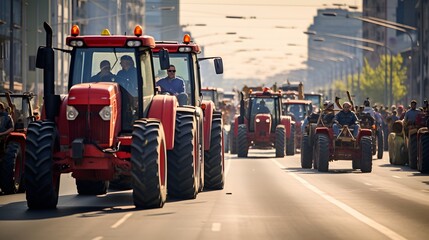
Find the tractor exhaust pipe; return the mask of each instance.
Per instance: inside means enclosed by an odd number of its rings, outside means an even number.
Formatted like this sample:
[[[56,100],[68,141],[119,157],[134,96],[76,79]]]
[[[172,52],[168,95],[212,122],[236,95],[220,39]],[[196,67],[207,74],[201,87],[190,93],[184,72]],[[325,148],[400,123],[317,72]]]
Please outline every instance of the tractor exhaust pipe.
[[[56,103],[54,80],[54,51],[52,47],[52,35],[53,37],[52,29],[48,23],[44,22],[44,27],[46,34],[46,47],[40,46],[37,53],[36,67],[43,69],[44,94],[44,100],[43,104],[45,109],[45,115],[47,120],[54,121],[55,119],[55,101]]]

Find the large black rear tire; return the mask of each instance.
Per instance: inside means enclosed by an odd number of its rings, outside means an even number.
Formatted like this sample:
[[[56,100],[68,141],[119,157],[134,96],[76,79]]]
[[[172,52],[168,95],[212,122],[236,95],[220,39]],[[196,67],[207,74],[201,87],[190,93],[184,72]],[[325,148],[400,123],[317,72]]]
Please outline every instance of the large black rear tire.
[[[132,168],[131,172],[132,178],[131,184],[133,189],[133,198],[135,206],[139,208],[158,208],[163,207],[167,197],[167,165],[165,139],[163,128],[158,120],[150,119],[146,119],[144,120],[137,120],[134,124],[134,129],[132,133],[131,156],[131,160]]]
[[[60,173],[54,172],[53,165],[53,154],[54,150],[57,145],[57,133],[54,122],[44,121],[38,121],[30,123],[27,130],[26,149],[25,174],[26,194],[27,204],[30,209],[43,209],[56,208],[58,201]]]
[[[168,187],[168,195],[172,197],[183,199],[192,199],[196,198],[199,188],[198,184],[199,180],[199,176],[197,176],[196,162],[198,156],[196,156],[194,150],[198,144],[197,127],[196,121],[193,115],[191,114],[181,112],[177,112],[176,119],[176,124],[174,144],[174,149],[167,151],[168,159]]]
[[[213,114],[212,126],[211,133],[210,147],[209,151],[205,151],[204,162],[204,186],[206,189],[217,190],[223,189],[225,177],[224,176],[224,156],[222,152],[223,145],[222,128],[222,118],[221,114]]]
[[[7,143],[5,155],[3,161],[0,162],[0,187],[4,194],[12,194],[18,192],[21,188],[24,192],[25,188],[23,182],[23,158],[21,149],[21,145],[17,142],[11,142]]]
[[[275,138],[275,153],[276,157],[283,157],[285,156],[285,152],[286,134],[284,125],[279,125],[276,127]]]

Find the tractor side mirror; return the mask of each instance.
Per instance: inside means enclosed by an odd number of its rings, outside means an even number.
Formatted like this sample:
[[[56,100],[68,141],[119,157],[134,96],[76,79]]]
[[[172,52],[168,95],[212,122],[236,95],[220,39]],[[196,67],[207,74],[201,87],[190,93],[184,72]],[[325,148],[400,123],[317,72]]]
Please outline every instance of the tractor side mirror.
[[[160,64],[161,69],[164,70],[168,69],[170,65],[169,57],[169,53],[167,49],[161,49],[158,54],[159,58]]]
[[[215,58],[214,61],[215,70],[216,74],[223,74],[223,63],[222,58]]]

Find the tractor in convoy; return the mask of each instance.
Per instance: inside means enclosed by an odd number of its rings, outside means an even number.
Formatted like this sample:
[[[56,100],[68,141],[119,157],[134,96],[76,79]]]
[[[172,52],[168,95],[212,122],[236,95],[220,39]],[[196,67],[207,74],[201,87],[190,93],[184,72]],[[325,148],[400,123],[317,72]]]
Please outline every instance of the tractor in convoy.
[[[240,115],[235,117],[233,129],[234,136],[233,138],[236,143],[237,153],[238,157],[248,157],[249,147],[256,149],[266,149],[275,148],[275,157],[285,157],[285,151],[287,155],[294,155],[294,130],[295,124],[290,116],[282,115],[282,95],[281,91],[275,92],[268,88],[263,88],[263,91],[250,91],[246,100],[243,93],[241,93],[240,108]]]
[[[372,149],[371,130],[361,128],[355,137],[348,125],[339,126],[341,127],[338,137],[334,135],[332,124],[326,125],[323,122],[321,114],[314,130],[314,135],[312,140],[313,146],[313,164],[315,169],[317,168],[319,172],[327,172],[329,169],[329,162],[337,160],[352,160],[352,169],[361,169],[362,172],[366,173],[372,171]],[[341,104],[337,104],[341,109]],[[350,95],[347,91],[349,98],[350,100]],[[353,108],[353,102],[351,101]]]
[[[82,195],[97,195],[106,193],[109,182],[127,175],[131,180],[132,193],[135,206],[139,208],[158,208],[164,205],[167,195],[167,151],[175,147],[175,137],[177,100],[174,96],[156,95],[152,51],[155,46],[153,37],[143,35],[142,28],[138,25],[134,30],[134,35],[113,35],[106,29],[99,35],[82,36],[78,26],[74,25],[71,30],[71,35],[66,38],[66,45],[72,49],[59,49],[70,54],[70,73],[68,80],[68,94],[55,94],[54,64],[54,49],[52,45],[52,28],[45,22],[46,46],[40,46],[37,53],[36,66],[44,70],[44,99],[42,120],[30,123],[27,130],[25,172],[27,205],[31,209],[56,208],[58,200],[61,173],[70,173],[75,180],[78,193]],[[162,69],[169,68],[168,52],[162,51],[160,58]],[[182,149],[182,154],[193,154],[193,149]],[[109,70],[117,74],[108,74]],[[111,63],[106,67],[107,62]]]
[[[10,116],[11,116],[14,122],[14,130],[6,136],[0,142],[1,146],[0,167],[0,188],[4,194],[11,194],[25,191],[24,175],[25,157],[25,145],[27,130],[29,123],[36,120],[36,115],[33,109],[34,104],[33,102],[34,94],[30,92],[20,93],[7,93],[0,93],[0,101],[4,103],[8,106]]]
[[[192,191],[202,191],[203,189],[214,190],[223,189],[225,180],[224,171],[224,150],[222,112],[211,99],[204,100],[202,92],[200,65],[200,61],[209,61],[213,60],[216,74],[223,74],[223,65],[221,57],[215,57],[199,58],[198,56],[201,52],[200,46],[192,41],[189,35],[185,34],[181,43],[174,41],[159,41],[153,50],[155,59],[163,57],[158,55],[163,49],[167,49],[169,53],[170,63],[176,68],[176,77],[184,80],[186,98],[176,112],[176,132],[175,147],[167,152],[169,161],[168,170],[168,185],[169,195],[184,198]],[[165,73],[155,61],[155,67],[156,79],[160,79],[165,77]],[[189,148],[195,149],[192,153],[183,152]]]

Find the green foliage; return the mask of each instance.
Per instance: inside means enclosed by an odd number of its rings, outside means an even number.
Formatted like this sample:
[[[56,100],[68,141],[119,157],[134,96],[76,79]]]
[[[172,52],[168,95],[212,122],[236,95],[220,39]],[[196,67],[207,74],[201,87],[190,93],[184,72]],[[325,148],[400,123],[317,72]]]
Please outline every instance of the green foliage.
[[[392,72],[392,77],[393,101],[394,103],[398,101],[404,97],[407,93],[407,91],[405,83],[407,78],[406,74],[407,68],[402,66],[403,60],[402,56],[398,54],[397,56],[392,56],[392,71],[389,71],[391,67],[390,60],[390,55],[382,55],[381,58],[380,64],[374,69],[370,66],[367,60],[365,59],[363,70],[361,75],[359,92],[361,96],[360,100],[364,99],[368,97],[374,102],[378,102],[386,104],[385,94],[386,86],[387,81],[387,92],[389,95],[390,89],[390,73]],[[387,67],[386,64],[386,59],[387,61]]]

